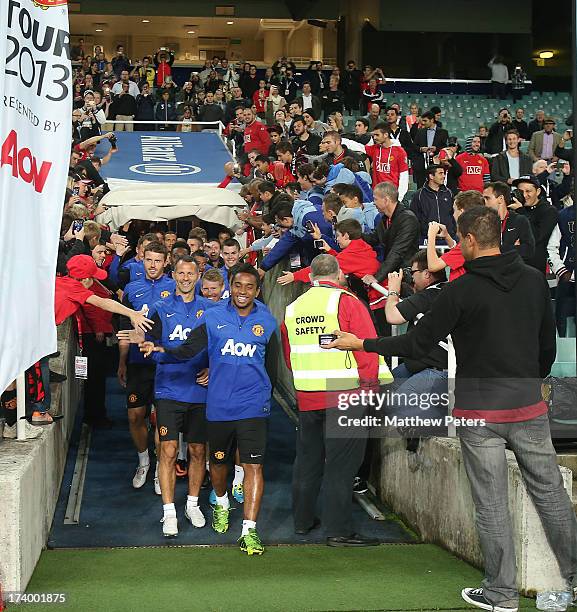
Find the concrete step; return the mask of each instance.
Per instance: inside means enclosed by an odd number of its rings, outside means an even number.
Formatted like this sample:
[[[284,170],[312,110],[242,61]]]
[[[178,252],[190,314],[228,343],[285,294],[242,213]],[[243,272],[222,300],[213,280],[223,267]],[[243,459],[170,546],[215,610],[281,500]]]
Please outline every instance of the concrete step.
[[[573,480],[577,479],[577,453],[558,453],[557,458],[558,464],[565,467],[569,469],[573,472]]]
[[[558,464],[571,470],[573,478],[572,487],[572,500],[575,511],[577,514],[577,453],[559,453],[557,457]]]

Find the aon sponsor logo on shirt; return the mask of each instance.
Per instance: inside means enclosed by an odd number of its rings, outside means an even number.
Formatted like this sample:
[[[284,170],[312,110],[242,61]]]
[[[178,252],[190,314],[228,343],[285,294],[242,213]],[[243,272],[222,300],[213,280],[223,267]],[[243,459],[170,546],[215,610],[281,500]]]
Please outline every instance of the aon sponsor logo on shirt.
[[[242,357],[253,357],[257,347],[251,344],[247,344],[240,342],[235,343],[234,339],[228,339],[225,344],[223,348],[221,349],[221,353],[223,356],[228,354],[230,355]]]
[[[476,166],[478,165],[472,166],[470,165],[466,167],[466,174],[469,175],[480,175],[482,174],[482,170],[481,166]]]
[[[187,339],[190,332],[192,328],[184,327],[180,324],[178,324],[169,336],[169,341],[179,340],[183,341]]]

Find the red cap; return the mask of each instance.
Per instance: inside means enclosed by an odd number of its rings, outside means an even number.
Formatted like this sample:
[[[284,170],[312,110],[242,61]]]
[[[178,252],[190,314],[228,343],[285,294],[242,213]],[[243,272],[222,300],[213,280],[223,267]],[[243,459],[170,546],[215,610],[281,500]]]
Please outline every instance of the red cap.
[[[107,278],[107,273],[105,270],[98,268],[93,258],[87,255],[76,255],[69,259],[66,265],[70,276],[75,279],[80,280],[87,278],[94,278],[98,280],[103,280]]]

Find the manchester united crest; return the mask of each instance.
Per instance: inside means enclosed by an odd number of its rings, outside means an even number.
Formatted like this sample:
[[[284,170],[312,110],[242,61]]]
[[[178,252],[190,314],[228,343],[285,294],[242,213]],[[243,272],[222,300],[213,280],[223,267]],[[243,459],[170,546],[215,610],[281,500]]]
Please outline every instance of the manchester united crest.
[[[264,333],[264,328],[263,326],[259,324],[255,324],[254,326],[253,324],[252,330],[253,334],[258,337],[262,336]]]

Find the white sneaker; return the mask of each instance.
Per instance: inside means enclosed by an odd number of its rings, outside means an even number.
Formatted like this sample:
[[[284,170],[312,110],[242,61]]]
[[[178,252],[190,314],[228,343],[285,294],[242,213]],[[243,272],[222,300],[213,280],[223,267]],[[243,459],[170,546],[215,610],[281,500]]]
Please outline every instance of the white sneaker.
[[[190,521],[193,526],[197,528],[201,528],[205,526],[206,520],[202,512],[202,511],[198,505],[194,506],[190,504],[186,504],[185,509],[185,517]]]
[[[36,427],[32,425],[27,421],[25,421],[25,437],[27,440],[31,439],[35,439],[41,436],[44,430],[40,427]],[[17,425],[15,424],[11,426],[4,425],[3,438],[8,439],[17,439]]]
[[[163,535],[166,537],[176,537],[178,534],[178,524],[177,517],[168,516],[164,516],[161,520],[163,524]]]
[[[154,481],[154,488],[155,494],[160,495],[161,495],[161,489],[159,480],[158,476],[155,476]]]
[[[132,481],[133,487],[137,489],[141,488],[145,483],[150,466],[149,464],[144,466],[138,466]]]

